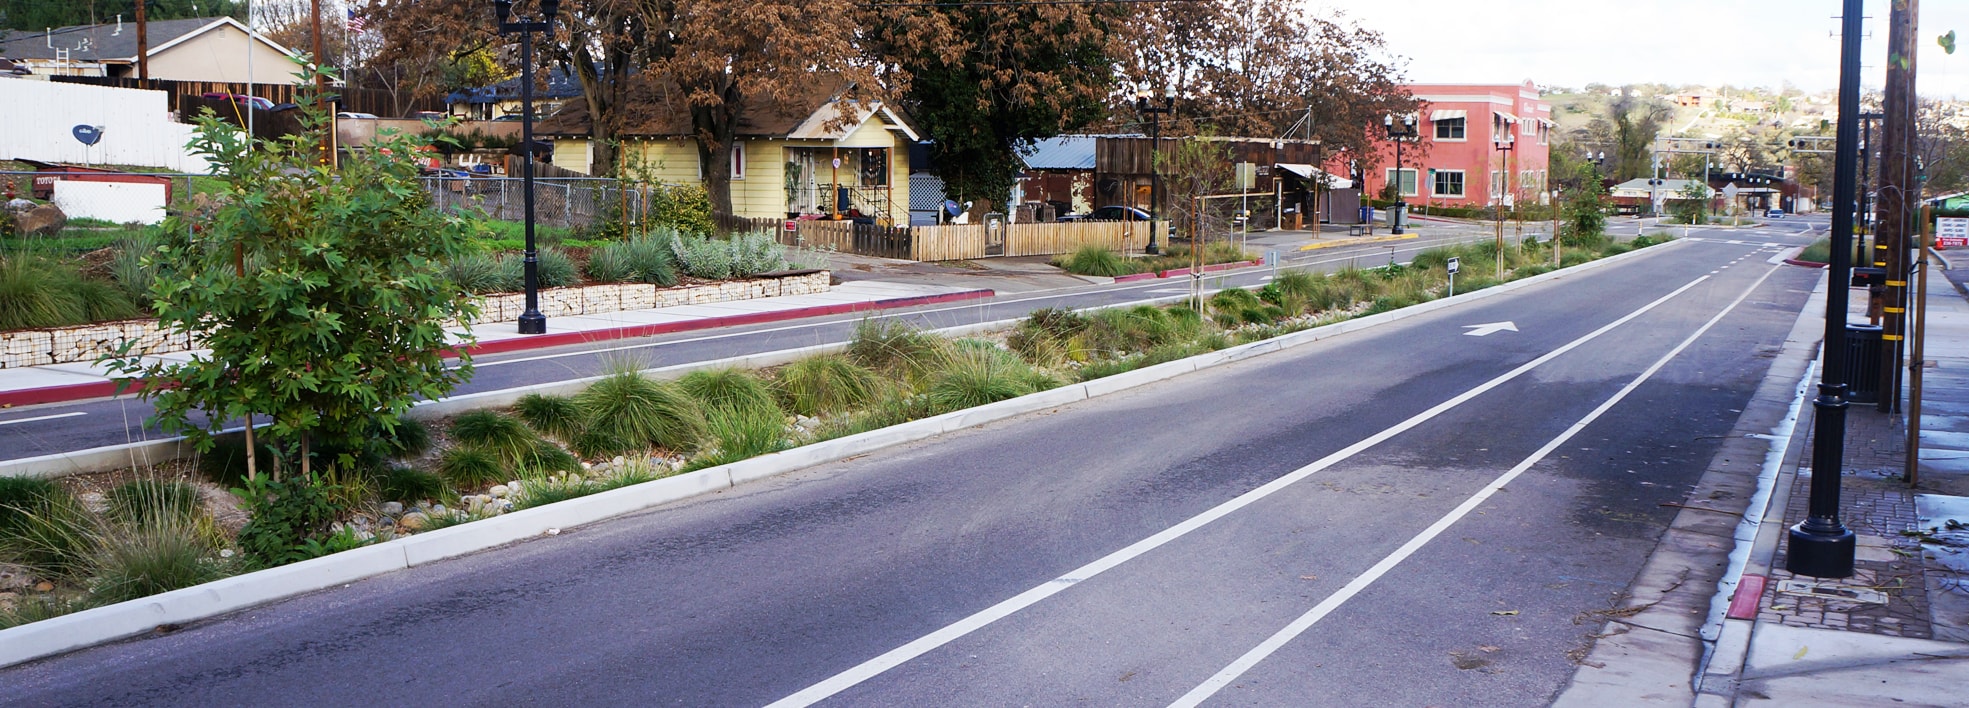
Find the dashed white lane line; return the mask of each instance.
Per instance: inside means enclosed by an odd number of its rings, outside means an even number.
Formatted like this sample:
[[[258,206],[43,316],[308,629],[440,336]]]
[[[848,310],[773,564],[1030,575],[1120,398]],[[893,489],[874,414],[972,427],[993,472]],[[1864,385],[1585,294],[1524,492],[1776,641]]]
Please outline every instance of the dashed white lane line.
[[[8,425],[64,418],[86,415],[86,412],[77,411],[68,413],[0,421],[0,425]]]
[[[771,704],[767,708],[789,708],[809,706],[859,684],[991,624],[1186,535],[1443,414],[1617,328],[1650,311],[1709,279],[1707,274],[1591,332],[1386,429],[1155,534],[862,663]]]

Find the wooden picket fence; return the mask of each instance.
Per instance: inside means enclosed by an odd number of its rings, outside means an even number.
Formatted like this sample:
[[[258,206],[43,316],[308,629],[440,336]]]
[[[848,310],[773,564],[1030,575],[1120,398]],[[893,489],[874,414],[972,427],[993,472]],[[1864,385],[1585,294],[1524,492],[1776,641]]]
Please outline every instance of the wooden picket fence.
[[[1143,250],[1151,233],[1166,233],[1168,221],[1151,222],[1082,222],[1012,224],[1003,227],[1003,240],[993,239],[983,224],[920,226],[911,228],[910,260],[935,261],[1007,256],[1051,255],[1069,253],[1084,245],[1095,244],[1126,254]]]

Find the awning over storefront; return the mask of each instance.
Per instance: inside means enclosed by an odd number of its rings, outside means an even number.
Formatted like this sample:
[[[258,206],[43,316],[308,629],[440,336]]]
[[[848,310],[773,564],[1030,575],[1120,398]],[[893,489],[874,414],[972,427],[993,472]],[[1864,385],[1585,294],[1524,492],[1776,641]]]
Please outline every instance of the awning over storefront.
[[[1303,179],[1312,180],[1317,175],[1322,178],[1324,186],[1334,189],[1351,189],[1354,185],[1352,180],[1332,176],[1308,164],[1290,163],[1278,163],[1277,167],[1281,170],[1295,175]]]
[[[1498,111],[1494,110],[1493,112],[1495,116],[1501,117],[1506,123],[1515,123],[1519,122],[1519,118],[1513,114],[1503,111]]]
[[[1440,109],[1432,112],[1430,118],[1431,122],[1456,119],[1465,119],[1467,116],[1467,111],[1463,110]]]

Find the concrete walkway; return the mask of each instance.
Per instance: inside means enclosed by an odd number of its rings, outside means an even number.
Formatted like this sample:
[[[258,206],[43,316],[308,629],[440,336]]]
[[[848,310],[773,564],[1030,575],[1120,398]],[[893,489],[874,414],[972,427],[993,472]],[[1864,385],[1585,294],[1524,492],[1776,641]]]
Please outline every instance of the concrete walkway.
[[[520,335],[514,321],[476,323],[469,329],[478,342],[468,350],[474,354],[491,354],[601,341],[873,310],[906,307],[994,296],[994,291],[965,284],[950,285],[874,280],[856,280],[843,283],[821,293],[550,318],[546,334]],[[115,394],[116,385],[102,364],[80,362],[0,370],[0,408],[88,399]],[[186,361],[198,352],[177,352],[145,358],[162,361]]]

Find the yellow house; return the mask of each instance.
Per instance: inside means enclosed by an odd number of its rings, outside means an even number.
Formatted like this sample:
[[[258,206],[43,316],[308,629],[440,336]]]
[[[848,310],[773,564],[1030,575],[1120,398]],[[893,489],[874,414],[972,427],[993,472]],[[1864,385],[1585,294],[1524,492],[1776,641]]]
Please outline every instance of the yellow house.
[[[846,99],[836,93],[749,112],[737,130],[729,167],[734,217],[783,219],[813,214],[867,219],[884,224],[909,224],[909,145],[920,140],[916,132],[898,112],[881,102]],[[695,140],[690,137],[689,111],[672,102],[654,99],[632,102],[621,136],[620,163],[639,166],[663,184],[701,183],[705,177]],[[588,175],[603,170],[593,162],[586,102],[576,98],[536,128],[536,133],[554,142],[554,165]]]

